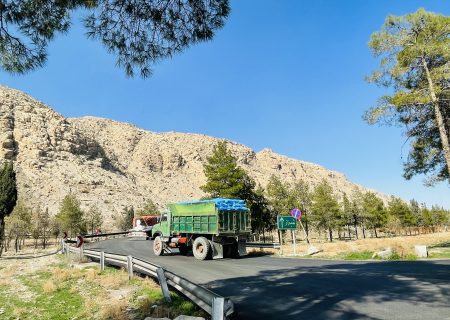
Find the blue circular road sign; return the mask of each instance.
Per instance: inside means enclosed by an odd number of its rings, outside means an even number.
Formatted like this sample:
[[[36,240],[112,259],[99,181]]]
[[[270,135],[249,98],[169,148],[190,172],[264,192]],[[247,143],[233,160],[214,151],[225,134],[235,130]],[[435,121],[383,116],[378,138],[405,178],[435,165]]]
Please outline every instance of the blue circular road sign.
[[[295,218],[295,219],[299,219],[300,218],[302,214],[300,209],[296,208],[295,208],[291,210],[291,216]]]

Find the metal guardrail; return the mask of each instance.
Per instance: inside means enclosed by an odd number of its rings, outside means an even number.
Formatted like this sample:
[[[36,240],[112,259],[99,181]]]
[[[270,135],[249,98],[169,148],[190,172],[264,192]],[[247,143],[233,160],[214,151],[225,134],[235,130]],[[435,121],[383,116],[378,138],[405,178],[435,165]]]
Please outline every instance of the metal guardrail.
[[[212,316],[212,320],[221,320],[225,319],[234,313],[234,304],[229,298],[225,298],[176,274],[161,267],[155,264],[141,260],[131,256],[112,254],[89,249],[84,249],[84,247],[77,248],[63,242],[63,252],[67,254],[70,252],[80,254],[80,258],[84,256],[99,260],[101,270],[104,270],[105,264],[126,268],[130,279],[134,273],[138,273],[148,275],[157,278],[161,286],[165,299],[170,300],[170,296],[167,288],[167,284],[175,289],[187,297]]]
[[[259,248],[265,248],[278,249],[281,247],[280,244],[281,243],[269,243],[251,242],[247,242],[246,245],[246,247]]]

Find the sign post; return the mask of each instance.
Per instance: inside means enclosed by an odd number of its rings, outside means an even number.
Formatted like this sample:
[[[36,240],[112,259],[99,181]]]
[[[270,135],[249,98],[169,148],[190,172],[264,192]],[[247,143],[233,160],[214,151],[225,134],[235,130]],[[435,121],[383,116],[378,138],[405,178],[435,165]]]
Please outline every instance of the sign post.
[[[295,229],[296,231],[296,222],[297,222],[295,218],[291,216],[282,216],[278,215],[277,218],[277,226],[278,230],[282,231],[283,230],[292,230],[292,233]],[[280,245],[281,251],[281,255],[282,253],[283,237],[281,232],[280,234],[280,238],[281,246]]]
[[[298,219],[300,218],[302,214],[300,210],[301,209],[295,208],[291,210],[291,216],[295,218],[295,219],[299,221],[303,229],[303,226],[300,220]],[[296,250],[296,235],[295,230],[292,230],[292,234],[294,250],[294,256],[296,256],[297,255]]]

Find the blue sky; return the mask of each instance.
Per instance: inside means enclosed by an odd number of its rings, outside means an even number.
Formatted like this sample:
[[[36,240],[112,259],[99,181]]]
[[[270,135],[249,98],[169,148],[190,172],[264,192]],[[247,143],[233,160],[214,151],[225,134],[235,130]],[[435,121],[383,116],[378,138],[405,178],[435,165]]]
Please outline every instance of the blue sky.
[[[49,60],[45,67],[23,76],[12,76],[0,70],[0,83],[26,92],[46,103],[65,116],[72,117],[91,115],[128,122],[152,131],[172,131],[200,133],[228,139],[244,144],[258,151],[266,147],[290,157],[316,163],[343,173],[352,181],[406,199],[414,198],[429,205],[438,204],[450,208],[450,187],[443,183],[432,188],[424,187],[421,176],[406,182],[402,177],[402,164],[409,152],[401,128],[370,126],[362,121],[362,115],[385,91],[365,82],[363,77],[376,68],[378,61],[372,57],[367,45],[370,34],[379,29],[388,14],[403,15],[423,7],[427,10],[449,15],[450,7],[447,1],[324,1],[233,0],[231,4],[232,11],[225,27],[217,33],[213,41],[196,45],[171,59],[163,61],[154,66],[154,74],[148,80],[126,78],[123,71],[115,67],[115,57],[106,53],[100,42],[87,39],[78,17],[68,34],[57,38],[49,47]]]

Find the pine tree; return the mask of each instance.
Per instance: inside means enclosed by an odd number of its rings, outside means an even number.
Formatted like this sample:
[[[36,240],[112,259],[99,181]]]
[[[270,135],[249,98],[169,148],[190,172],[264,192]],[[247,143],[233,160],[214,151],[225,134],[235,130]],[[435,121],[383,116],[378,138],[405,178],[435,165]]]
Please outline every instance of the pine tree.
[[[76,196],[70,193],[63,200],[60,207],[59,211],[56,216],[56,219],[60,222],[63,229],[65,231],[71,236],[75,236],[80,233],[86,233],[86,223],[84,219],[84,213],[81,209],[80,205],[80,201],[76,197]]]
[[[4,241],[5,224],[4,219],[9,215],[10,215],[16,205],[17,197],[16,176],[14,171],[12,162],[5,162],[0,170],[0,257],[3,251]]]
[[[128,230],[133,227],[133,219],[135,215],[134,209],[133,206],[128,207],[127,205],[126,207],[124,207],[122,212],[117,216],[114,217],[116,226],[119,230],[124,231]]]
[[[254,182],[247,174],[244,169],[240,168],[237,164],[237,160],[228,149],[226,141],[220,141],[214,148],[211,156],[207,158],[207,162],[204,166],[204,171],[207,181],[205,185],[200,188],[209,195],[207,196],[213,198],[221,197],[226,198],[250,200],[253,195],[253,190],[255,186]]]
[[[291,207],[290,209],[294,208],[298,208],[302,211],[301,221],[305,228],[306,235],[309,236],[309,215],[311,211],[312,204],[311,193],[309,186],[304,180],[299,180],[295,182],[290,191],[290,199]]]
[[[267,195],[271,207],[273,212],[277,215],[288,215],[290,211],[293,207],[292,199],[292,195],[290,191],[291,186],[287,183],[284,183],[277,177],[273,175],[269,179],[269,181],[266,187]]]
[[[414,216],[409,206],[404,201],[399,198],[395,197],[392,197],[388,204],[388,209],[387,207],[388,214],[399,219],[400,222],[402,227],[405,228],[415,225],[416,221]]]
[[[101,213],[97,207],[95,206],[91,206],[85,215],[85,219],[87,227],[88,232],[92,234],[94,234],[95,229],[100,228],[102,227],[103,221],[103,217]]]
[[[374,55],[381,58],[380,67],[368,79],[380,86],[393,88],[392,94],[381,97],[377,106],[369,110],[366,114],[366,120],[371,124],[376,123],[399,124],[405,127],[407,139],[411,141],[411,149],[404,169],[404,177],[408,179],[417,174],[428,174],[428,184],[443,180],[450,180],[450,124],[448,120],[450,116],[450,88],[449,84],[450,42],[450,17],[419,9],[414,13],[403,16],[388,16],[381,30],[373,34],[369,43]]]
[[[215,32],[223,26],[230,10],[228,0],[135,0],[131,1],[121,0],[104,0],[100,1],[88,0],[54,1],[30,0],[0,1],[0,67],[8,72],[21,74],[43,66],[47,59],[47,46],[59,34],[64,34],[70,29],[75,10],[86,15],[83,20],[87,37],[101,41],[108,51],[116,56],[116,65],[124,69],[128,76],[132,76],[138,71],[142,77],[150,76],[152,64],[165,58],[169,58],[196,43],[212,40]]]
[[[366,192],[363,196],[362,201],[362,205],[364,221],[367,226],[368,227],[373,229],[375,237],[378,237],[377,229],[386,225],[387,221],[387,215],[384,206],[383,202],[375,193],[371,192]]]
[[[329,239],[331,243],[333,240],[333,230],[338,223],[340,216],[340,207],[336,197],[333,193],[333,190],[331,186],[326,180],[322,180],[322,182],[314,189],[312,197],[313,204],[312,209],[312,216],[314,220],[316,227],[329,233]]]
[[[144,205],[142,209],[138,209],[136,212],[137,217],[138,216],[151,215],[159,215],[160,212],[156,204],[150,199],[144,204]]]

